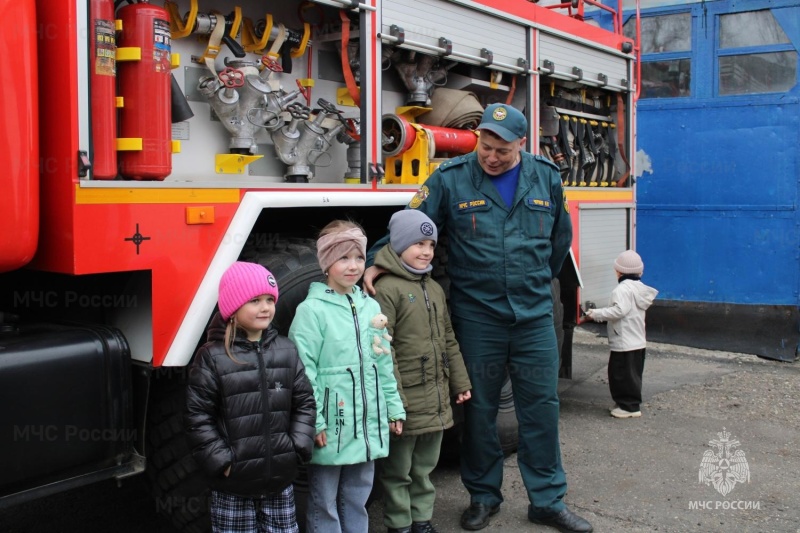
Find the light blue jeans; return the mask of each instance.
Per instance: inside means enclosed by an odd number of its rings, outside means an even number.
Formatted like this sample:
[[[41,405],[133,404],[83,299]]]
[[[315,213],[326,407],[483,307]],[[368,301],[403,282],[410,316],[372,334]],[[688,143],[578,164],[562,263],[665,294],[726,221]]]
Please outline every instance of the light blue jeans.
[[[374,461],[342,466],[308,465],[309,493],[306,530],[310,533],[366,533],[369,529],[369,517],[365,506],[372,490],[374,474]]]

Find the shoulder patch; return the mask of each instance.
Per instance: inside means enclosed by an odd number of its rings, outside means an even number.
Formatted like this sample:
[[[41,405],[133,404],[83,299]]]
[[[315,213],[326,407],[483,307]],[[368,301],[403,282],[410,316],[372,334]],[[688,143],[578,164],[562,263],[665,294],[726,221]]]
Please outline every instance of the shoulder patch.
[[[423,185],[412,198],[408,205],[409,208],[415,209],[419,207],[422,203],[427,198],[429,194],[429,190],[427,186]]]
[[[445,171],[451,168],[462,165],[466,162],[466,157],[463,155],[449,159],[440,165],[439,164],[438,170]]]
[[[534,159],[538,161],[543,162],[548,164],[555,169],[555,170],[560,171],[559,167],[552,161],[549,159],[543,156],[539,155],[534,155]]]

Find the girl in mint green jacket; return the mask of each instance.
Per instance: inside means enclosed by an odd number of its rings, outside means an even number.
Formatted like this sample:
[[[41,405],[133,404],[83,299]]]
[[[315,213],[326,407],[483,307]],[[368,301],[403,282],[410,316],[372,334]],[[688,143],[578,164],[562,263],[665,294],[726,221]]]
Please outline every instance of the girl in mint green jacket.
[[[317,408],[315,446],[308,470],[310,492],[307,513],[307,529],[311,532],[364,532],[368,530],[368,518],[365,505],[372,488],[375,460],[388,456],[389,432],[400,435],[405,414],[394,373],[391,355],[375,353],[372,346],[375,330],[369,323],[381,310],[380,305],[355,285],[364,272],[367,240],[361,227],[349,221],[334,221],[323,229],[317,242],[317,252],[320,265],[327,279],[326,283],[313,283],[305,300],[298,307],[288,336],[296,345],[314,390]]]

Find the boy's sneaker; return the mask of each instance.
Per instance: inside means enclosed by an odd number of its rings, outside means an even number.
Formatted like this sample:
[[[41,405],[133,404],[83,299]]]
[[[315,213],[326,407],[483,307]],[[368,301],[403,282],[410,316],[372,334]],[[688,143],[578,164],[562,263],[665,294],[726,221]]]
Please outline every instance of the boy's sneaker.
[[[424,522],[412,522],[411,533],[439,533],[433,526],[429,520]]]
[[[611,416],[617,418],[636,418],[641,416],[641,412],[639,411],[632,412],[624,410],[618,407],[610,411]]]
[[[614,407],[609,408],[609,412],[612,412],[620,407],[616,403],[612,406]]]

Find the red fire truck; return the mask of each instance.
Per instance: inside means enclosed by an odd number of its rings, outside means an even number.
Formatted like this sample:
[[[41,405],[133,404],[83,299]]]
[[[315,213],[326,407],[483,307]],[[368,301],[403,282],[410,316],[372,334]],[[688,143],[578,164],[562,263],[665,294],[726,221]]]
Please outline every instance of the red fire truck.
[[[575,232],[572,258],[560,275],[565,310],[564,376],[571,367],[569,330],[575,324],[577,297],[601,302],[612,282],[608,259],[634,242],[634,189],[631,181],[635,98],[635,49],[621,34],[621,11],[594,0],[545,5],[523,0],[289,0],[268,5],[247,0],[110,1],[0,0],[0,42],[17,74],[2,86],[3,101],[9,104],[0,133],[3,193],[0,197],[0,388],[4,401],[0,426],[0,507],[100,480],[146,473],[161,508],[183,529],[202,530],[202,482],[183,441],[181,420],[183,376],[214,310],[219,276],[237,258],[266,264],[276,275],[282,291],[275,325],[285,333],[309,283],[321,278],[313,247],[314,234],[333,218],[349,217],[363,224],[372,241],[384,234],[389,216],[405,204],[443,159],[474,150],[481,111],[489,103],[505,102],[524,110],[529,118],[528,149],[549,156],[562,170]],[[510,388],[500,417],[514,420]],[[510,447],[514,445],[514,425],[500,423]]]

